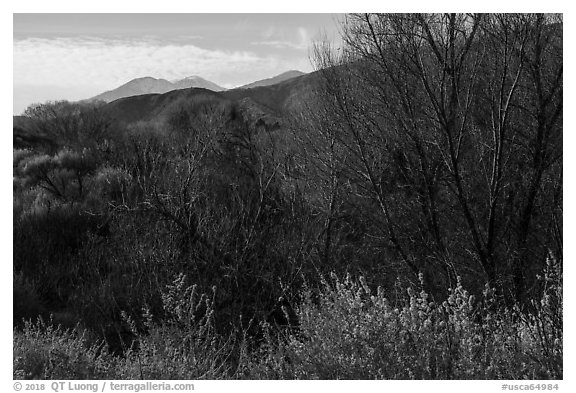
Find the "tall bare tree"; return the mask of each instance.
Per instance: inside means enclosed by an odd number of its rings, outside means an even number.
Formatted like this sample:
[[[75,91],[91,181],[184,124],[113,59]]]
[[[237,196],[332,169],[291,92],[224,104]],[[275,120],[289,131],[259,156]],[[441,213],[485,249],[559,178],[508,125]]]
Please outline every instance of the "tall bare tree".
[[[562,67],[562,22],[560,17],[543,15],[423,14],[352,14],[344,22],[344,45],[339,55],[327,47],[319,46],[315,57],[324,77],[325,93],[322,100],[332,107],[338,143],[349,153],[345,166],[356,191],[373,203],[372,216],[377,217],[386,243],[413,273],[443,271],[440,279],[449,281],[479,267],[487,282],[496,285],[514,282],[516,299],[521,299],[526,288],[524,276],[531,273],[544,261],[550,239],[549,228],[557,217],[561,199]],[[538,239],[528,247],[528,237]]]

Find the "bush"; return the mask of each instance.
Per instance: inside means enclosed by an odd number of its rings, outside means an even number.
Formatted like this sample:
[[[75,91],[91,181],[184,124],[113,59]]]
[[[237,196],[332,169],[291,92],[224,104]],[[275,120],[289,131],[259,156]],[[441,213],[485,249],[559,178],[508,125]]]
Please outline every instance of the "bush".
[[[231,376],[231,371],[227,361],[231,355],[233,347],[231,340],[226,341],[216,335],[214,327],[214,311],[213,307],[215,288],[211,298],[198,292],[196,285],[187,286],[185,275],[179,274],[162,295],[164,315],[157,322],[146,308],[143,314],[143,329],[137,327],[137,323],[124,313],[125,320],[136,337],[136,344],[127,353],[119,377],[121,379],[177,379],[181,380],[200,379],[223,379]]]
[[[187,286],[185,275],[179,275],[167,289],[162,297],[165,314],[161,320],[156,320],[147,310],[143,313],[144,321],[140,329],[135,320],[124,313],[124,319],[136,338],[123,357],[116,356],[109,354],[108,347],[92,340],[87,333],[78,327],[67,330],[50,322],[46,323],[39,318],[38,323],[26,322],[23,331],[14,330],[14,379],[21,379],[220,379],[232,376],[232,372],[228,361],[233,348],[232,340],[223,340],[214,333],[213,299],[197,292],[196,286]]]
[[[13,343],[13,379],[91,379],[108,378],[113,375],[117,359],[112,358],[101,344],[92,343],[87,332],[77,328],[70,330],[65,330],[60,327],[56,327],[39,319],[37,323],[26,322],[23,331],[14,330]]]
[[[124,320],[135,338],[122,357],[109,355],[105,347],[89,339],[79,328],[64,330],[42,322],[35,324],[27,322],[23,332],[14,331],[14,378],[70,379],[229,379],[236,378],[259,379],[562,379],[562,287],[553,261],[549,261],[549,268],[541,279],[544,287],[542,299],[530,312],[499,307],[493,290],[487,287],[478,302],[458,283],[442,305],[430,300],[428,293],[410,288],[394,304],[380,287],[374,294],[362,277],[356,280],[349,276],[342,280],[334,274],[328,279],[323,279],[321,288],[315,291],[306,286],[296,313],[300,324],[279,330],[262,322],[262,341],[244,334],[240,339],[217,334],[214,328],[214,308],[215,288],[210,296],[200,293],[197,286],[189,286],[181,273],[162,292],[162,312],[154,317],[147,307],[137,319],[124,314]]]
[[[334,274],[330,280],[324,280],[321,290],[316,293],[308,289],[297,312],[300,323],[297,333],[292,332],[286,335],[285,344],[274,344],[268,339],[269,354],[253,370],[261,376],[306,379],[533,379],[562,378],[561,342],[554,341],[553,349],[546,347],[553,337],[543,341],[539,337],[549,337],[537,332],[551,329],[543,320],[547,312],[546,307],[538,308],[532,316],[528,317],[518,311],[495,308],[495,295],[488,287],[479,303],[458,283],[444,303],[438,304],[430,300],[427,293],[408,288],[406,297],[394,306],[380,287],[374,295],[363,278],[354,281],[349,275],[343,281]],[[550,360],[549,352],[557,356]]]

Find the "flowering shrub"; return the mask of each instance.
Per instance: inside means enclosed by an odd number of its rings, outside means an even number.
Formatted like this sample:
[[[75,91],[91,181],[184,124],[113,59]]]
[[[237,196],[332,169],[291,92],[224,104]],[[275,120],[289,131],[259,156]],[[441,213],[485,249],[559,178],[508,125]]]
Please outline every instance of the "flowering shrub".
[[[118,360],[108,355],[103,345],[93,343],[86,331],[77,328],[69,330],[65,330],[50,323],[46,323],[40,319],[35,323],[27,321],[22,332],[14,330],[13,345],[13,379],[94,379],[107,378],[112,374]]]
[[[288,334],[285,346],[277,345],[274,350],[276,356],[269,355],[267,359],[268,367],[259,367],[262,375],[270,377],[279,376],[306,379],[529,379],[562,378],[562,366],[561,323],[554,323],[550,310],[552,301],[556,310],[561,310],[561,297],[557,296],[558,287],[549,284],[540,305],[528,316],[517,310],[496,309],[494,291],[487,287],[479,303],[458,283],[441,305],[431,301],[427,293],[408,288],[405,299],[398,305],[392,305],[381,287],[374,294],[363,279],[354,280],[348,275],[343,281],[333,274],[329,280],[324,280],[322,290],[317,294],[307,289],[297,313],[300,325],[297,333]],[[279,357],[287,360],[278,363]],[[291,371],[286,371],[286,363]]]
[[[184,274],[179,274],[162,295],[163,310],[165,314],[160,322],[155,322],[148,309],[144,310],[144,331],[138,329],[134,320],[125,314],[125,320],[130,325],[130,329],[136,336],[138,345],[133,347],[127,352],[123,367],[118,377],[122,379],[221,379],[229,375],[226,362],[231,350],[230,343],[222,340],[214,333],[214,305],[215,287],[212,298],[198,292],[196,285],[188,286]]]
[[[562,379],[562,290],[560,266],[553,258],[549,258],[548,266],[542,278],[542,298],[529,310],[499,308],[494,291],[488,285],[478,301],[464,289],[459,281],[442,303],[433,301],[425,291],[407,287],[404,297],[391,301],[380,286],[374,293],[362,277],[357,280],[348,275],[342,280],[334,274],[323,280],[319,291],[304,287],[301,303],[296,309],[299,325],[275,331],[269,324],[262,324],[263,337],[259,340],[245,336],[240,340],[220,337],[214,330],[214,289],[211,297],[200,293],[196,285],[187,285],[185,275],[178,275],[162,294],[163,315],[154,316],[145,308],[141,324],[125,314],[124,319],[136,339],[123,358],[107,355],[100,345],[93,344],[77,329],[66,331],[43,324],[27,324],[22,333],[14,331],[14,378],[76,379],[84,378],[129,379],[220,379],[225,378],[270,379]]]

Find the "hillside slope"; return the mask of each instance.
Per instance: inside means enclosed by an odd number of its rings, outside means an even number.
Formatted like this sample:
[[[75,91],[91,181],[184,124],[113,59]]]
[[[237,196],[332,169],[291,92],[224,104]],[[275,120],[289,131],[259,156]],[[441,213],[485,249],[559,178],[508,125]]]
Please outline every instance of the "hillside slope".
[[[238,89],[216,92],[206,89],[195,88],[176,90],[161,94],[149,94],[123,98],[109,103],[104,106],[104,110],[115,119],[123,123],[131,123],[141,121],[164,121],[173,113],[181,108],[190,109],[209,103],[213,104],[218,103],[225,105],[235,105],[241,110],[251,112],[248,117],[255,119],[263,117],[283,118],[288,112],[293,110],[310,96],[318,82],[319,78],[315,72],[268,86],[264,86],[247,89]]]
[[[170,82],[164,79],[158,79],[150,77],[146,77],[134,79],[115,89],[103,93],[91,98],[86,101],[103,101],[108,103],[122,98],[148,94],[161,94],[180,89],[193,88],[202,88],[214,91],[221,91],[226,89],[214,83],[197,76],[191,76],[183,79]]]
[[[302,72],[295,70],[291,70],[286,72],[285,72],[276,76],[269,78],[253,82],[249,84],[238,87],[240,89],[248,89],[257,87],[268,86],[280,83],[306,74]]]

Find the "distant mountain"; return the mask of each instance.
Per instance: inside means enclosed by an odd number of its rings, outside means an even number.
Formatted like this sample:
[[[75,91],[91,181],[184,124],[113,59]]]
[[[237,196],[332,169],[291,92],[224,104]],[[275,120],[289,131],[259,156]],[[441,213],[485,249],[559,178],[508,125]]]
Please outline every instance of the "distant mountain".
[[[239,88],[217,92],[202,88],[180,89],[161,94],[151,94],[127,97],[109,103],[102,108],[112,118],[122,123],[128,124],[138,122],[154,122],[158,124],[165,122],[174,113],[185,107],[195,110],[206,105],[220,104],[224,107],[235,107],[238,113],[251,124],[261,124],[274,128],[281,124],[283,119],[291,112],[298,112],[300,108],[312,95],[321,80],[320,75],[316,72],[287,79],[271,85],[248,88]]]
[[[274,77],[258,81],[239,87],[239,89],[248,89],[258,87],[274,85],[282,82],[301,76],[306,74],[302,72],[296,70],[292,70],[283,73]]]
[[[172,81],[172,83],[177,89],[192,88],[203,88],[217,92],[226,90],[226,89],[210,81],[204,79],[198,76],[190,76],[180,80]]]
[[[121,98],[149,94],[162,94],[170,91],[195,87],[204,88],[214,91],[223,91],[225,89],[211,82],[197,76],[191,76],[181,80],[177,80],[172,82],[164,79],[158,79],[150,77],[146,77],[134,79],[119,87],[113,90],[108,91],[91,98],[86,101],[98,101],[111,102]]]
[[[119,87],[113,90],[107,91],[90,99],[90,101],[101,101],[110,102],[120,98],[145,94],[156,93],[165,93],[171,90],[174,90],[174,85],[170,82],[164,79],[158,79],[149,77],[140,78],[134,79]]]

